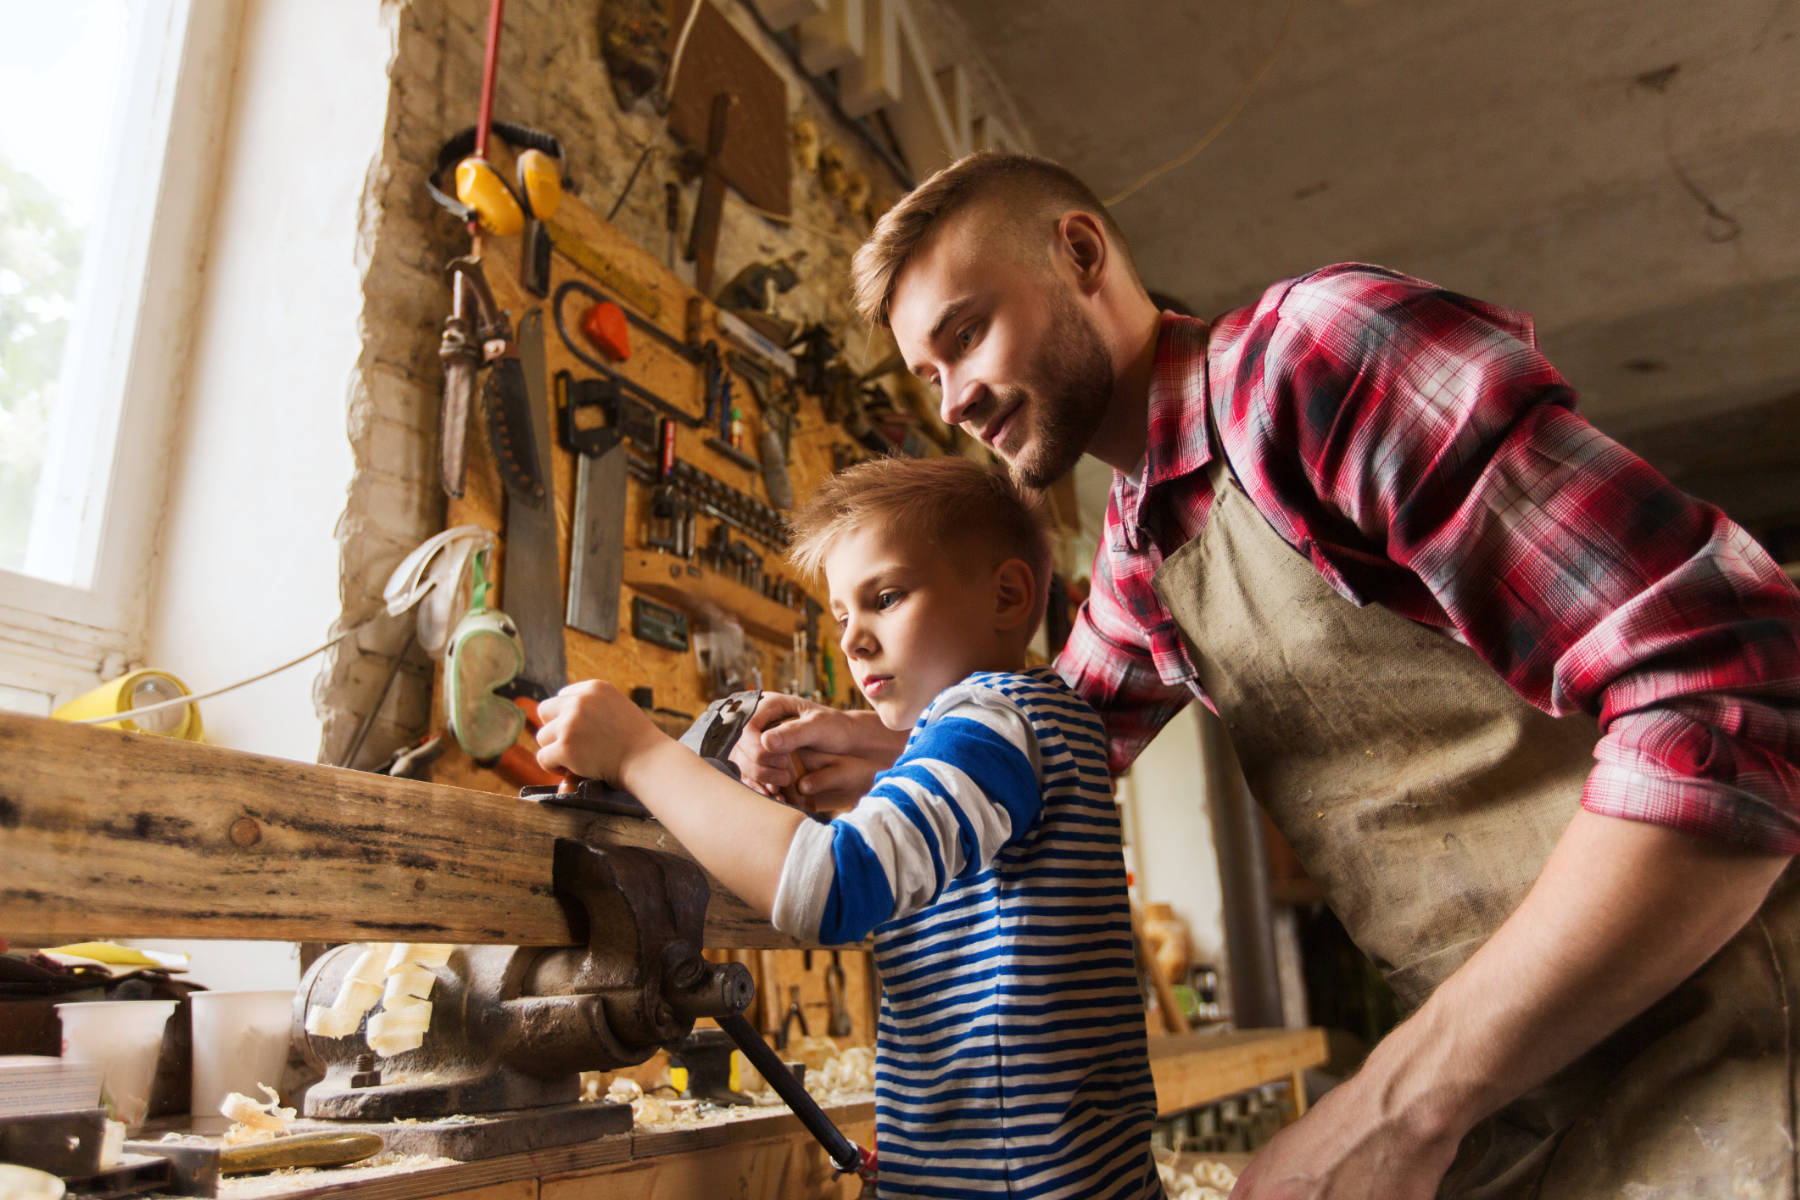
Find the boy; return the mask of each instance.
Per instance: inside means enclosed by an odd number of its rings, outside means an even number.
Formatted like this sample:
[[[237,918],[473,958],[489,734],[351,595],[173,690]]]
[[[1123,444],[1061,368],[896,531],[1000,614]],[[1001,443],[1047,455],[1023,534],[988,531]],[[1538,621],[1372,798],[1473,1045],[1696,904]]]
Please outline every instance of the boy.
[[[823,570],[845,657],[859,687],[889,730],[912,729],[904,751],[851,811],[826,825],[728,780],[666,736],[611,685],[578,683],[542,705],[541,764],[611,781],[638,796],[706,868],[785,933],[826,944],[858,941],[873,931],[883,989],[878,1033],[877,1131],[881,1197],[1043,1196],[1140,1198],[1162,1195],[1148,1140],[1155,1109],[1135,967],[1118,822],[1098,717],[1049,668],[1024,669],[1026,647],[1047,606],[1049,543],[1033,510],[1004,477],[957,458],[869,461],[831,478],[794,520],[793,561],[808,574]]]

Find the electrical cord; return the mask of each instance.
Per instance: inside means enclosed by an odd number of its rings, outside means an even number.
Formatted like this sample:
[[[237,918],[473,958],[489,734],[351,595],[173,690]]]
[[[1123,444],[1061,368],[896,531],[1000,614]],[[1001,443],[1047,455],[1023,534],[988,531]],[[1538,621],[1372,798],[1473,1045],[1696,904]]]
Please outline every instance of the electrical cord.
[[[1244,87],[1232,107],[1183,153],[1148,171],[1127,187],[1102,201],[1108,209],[1115,207],[1161,176],[1184,165],[1198,155],[1228,127],[1247,105],[1256,87],[1272,66],[1283,48],[1292,27],[1299,0],[1291,0],[1280,32],[1273,46]]]
[[[293,667],[328,649],[388,614],[382,609],[359,623],[341,632],[320,645],[295,658],[242,680],[203,692],[116,713],[71,721],[70,724],[101,724],[139,717],[191,704],[236,690]]]
[[[707,0],[693,0],[675,44],[661,89],[666,102],[672,105],[677,75],[687,42],[696,22],[702,5]]]

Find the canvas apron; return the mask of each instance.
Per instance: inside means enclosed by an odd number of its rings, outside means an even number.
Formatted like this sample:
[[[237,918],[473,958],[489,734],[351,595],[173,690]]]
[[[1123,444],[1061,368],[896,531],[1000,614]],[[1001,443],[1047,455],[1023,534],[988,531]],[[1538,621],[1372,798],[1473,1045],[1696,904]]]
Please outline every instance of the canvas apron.
[[[1252,792],[1293,847],[1349,933],[1412,1009],[1473,953],[1521,901],[1577,807],[1599,732],[1592,717],[1552,718],[1521,699],[1467,647],[1375,604],[1360,608],[1340,595],[1265,522],[1228,470],[1216,436],[1210,473],[1218,496],[1205,529],[1169,558],[1155,576],[1155,588],[1183,632],[1202,683],[1226,726]],[[1439,1194],[1463,1199],[1797,1197],[1793,1020],[1800,1020],[1800,893],[1791,870],[1749,925],[1687,982],[1574,1065],[1481,1125],[1466,1140]]]

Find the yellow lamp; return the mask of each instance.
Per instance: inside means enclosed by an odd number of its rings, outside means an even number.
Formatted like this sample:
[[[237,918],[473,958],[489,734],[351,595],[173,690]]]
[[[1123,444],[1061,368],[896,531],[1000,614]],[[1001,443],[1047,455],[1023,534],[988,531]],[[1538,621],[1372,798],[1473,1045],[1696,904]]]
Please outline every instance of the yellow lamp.
[[[169,673],[148,669],[140,669],[111,680],[60,706],[52,714],[53,718],[66,721],[88,720],[176,699],[191,694],[186,685]],[[203,727],[197,704],[188,704],[169,708],[137,718],[98,722],[101,726],[178,738],[198,742],[203,741]]]

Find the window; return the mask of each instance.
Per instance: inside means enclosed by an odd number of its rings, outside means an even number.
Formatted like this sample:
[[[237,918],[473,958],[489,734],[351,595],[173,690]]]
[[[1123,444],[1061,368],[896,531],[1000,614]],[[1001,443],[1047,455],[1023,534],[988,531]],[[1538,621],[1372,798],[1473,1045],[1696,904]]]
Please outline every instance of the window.
[[[122,666],[142,637],[145,583],[155,530],[151,515],[163,491],[162,447],[178,381],[184,330],[198,286],[199,247],[209,209],[205,180],[214,177],[238,6],[191,0],[61,0],[56,4],[14,6],[0,51],[0,305],[0,705],[37,708],[31,696],[61,697]]]

